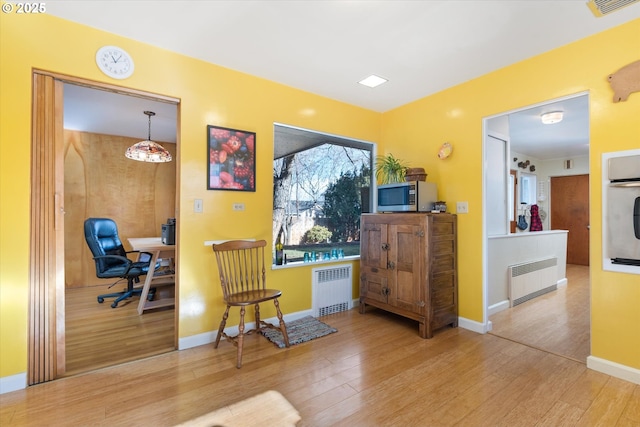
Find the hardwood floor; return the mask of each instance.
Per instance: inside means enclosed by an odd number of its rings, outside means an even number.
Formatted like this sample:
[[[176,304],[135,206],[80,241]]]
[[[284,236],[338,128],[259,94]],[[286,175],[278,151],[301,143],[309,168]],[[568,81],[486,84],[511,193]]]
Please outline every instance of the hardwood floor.
[[[235,347],[224,340],[216,351],[211,344],[161,355],[39,385],[0,396],[0,426],[171,426],[269,390],[279,391],[302,415],[299,426],[613,426],[640,426],[640,386],[586,368],[585,364],[490,334],[482,335],[459,328],[445,328],[435,332],[434,338],[427,340],[419,338],[417,323],[376,309],[369,309],[363,316],[356,309],[321,318],[339,332],[286,349],[279,349],[258,334],[245,338],[243,368],[235,369]]]
[[[110,306],[112,298],[99,305],[96,300],[97,295],[110,292],[103,286],[68,289],[65,293],[66,365],[66,376],[140,359],[174,350],[174,309],[170,308],[147,311],[141,316],[137,314],[138,297],[123,301],[114,310]],[[117,292],[119,284],[111,289]]]
[[[499,312],[490,317],[493,324],[491,334],[512,340],[523,344],[585,363],[587,358],[590,354],[590,324],[589,267],[580,265],[567,264],[567,285],[510,309]]]

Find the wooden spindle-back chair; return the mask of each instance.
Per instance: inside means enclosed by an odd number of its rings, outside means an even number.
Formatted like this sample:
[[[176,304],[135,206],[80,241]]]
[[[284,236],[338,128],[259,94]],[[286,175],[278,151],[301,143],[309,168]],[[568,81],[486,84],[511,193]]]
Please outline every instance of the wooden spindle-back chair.
[[[289,341],[284,320],[280,309],[278,299],[283,292],[276,289],[270,289],[266,287],[265,240],[255,241],[236,240],[212,245],[218,266],[223,295],[226,306],[218,331],[214,347],[217,348],[221,337],[223,336],[237,347],[237,368],[241,368],[244,336],[257,331],[267,328],[277,329],[281,331],[286,347],[289,347]],[[273,299],[279,322],[279,327],[261,320],[259,304]],[[240,321],[237,335],[229,336],[224,331],[229,311],[232,306],[240,306]],[[255,328],[245,332],[245,306],[255,305]]]

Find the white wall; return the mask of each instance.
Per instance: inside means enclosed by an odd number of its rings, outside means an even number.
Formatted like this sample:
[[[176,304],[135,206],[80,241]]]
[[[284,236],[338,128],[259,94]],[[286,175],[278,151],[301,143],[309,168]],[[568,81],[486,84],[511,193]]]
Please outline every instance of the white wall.
[[[534,232],[488,237],[488,308],[508,300],[509,296],[508,281],[508,266],[553,257],[558,257],[557,279],[558,283],[566,278],[566,259],[568,231],[561,230],[557,231],[550,231]]]

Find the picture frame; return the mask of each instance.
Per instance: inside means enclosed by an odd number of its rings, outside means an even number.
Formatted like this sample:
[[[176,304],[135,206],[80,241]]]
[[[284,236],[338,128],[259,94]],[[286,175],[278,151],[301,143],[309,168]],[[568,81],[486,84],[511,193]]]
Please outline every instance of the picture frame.
[[[207,124],[207,149],[208,153],[207,190],[249,191],[256,192],[255,171],[255,152],[256,134],[253,132],[217,126]]]

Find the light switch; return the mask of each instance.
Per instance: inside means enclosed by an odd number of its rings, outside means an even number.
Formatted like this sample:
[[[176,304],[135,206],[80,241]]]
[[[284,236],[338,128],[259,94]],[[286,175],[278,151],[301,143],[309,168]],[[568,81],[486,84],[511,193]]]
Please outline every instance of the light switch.
[[[203,200],[201,199],[195,199],[194,202],[194,212],[197,213],[202,213],[203,211]]]
[[[459,214],[467,214],[468,212],[468,203],[467,201],[463,201],[461,202],[457,202],[456,207],[456,213]]]
[[[245,204],[243,203],[234,203],[232,207],[234,211],[244,211],[245,209]]]

